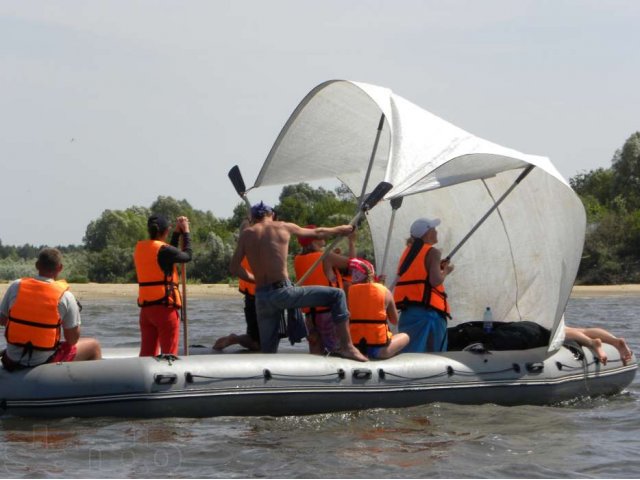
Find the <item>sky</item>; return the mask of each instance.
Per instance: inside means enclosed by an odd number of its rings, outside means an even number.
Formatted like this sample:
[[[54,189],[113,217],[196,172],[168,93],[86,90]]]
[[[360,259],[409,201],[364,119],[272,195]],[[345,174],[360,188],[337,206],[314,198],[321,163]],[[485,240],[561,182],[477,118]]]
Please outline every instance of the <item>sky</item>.
[[[565,178],[610,165],[612,157],[630,135],[640,129],[640,2],[633,0],[436,0],[226,0],[0,1],[0,239],[3,245],[81,245],[87,225],[104,211],[150,205],[160,195],[187,200],[193,207],[227,219],[240,200],[226,176],[232,166],[239,165],[248,186],[252,185],[278,133],[299,102],[315,86],[329,79],[345,79],[380,85],[477,136],[526,153],[548,156]],[[251,190],[250,199],[276,203],[280,187]]]

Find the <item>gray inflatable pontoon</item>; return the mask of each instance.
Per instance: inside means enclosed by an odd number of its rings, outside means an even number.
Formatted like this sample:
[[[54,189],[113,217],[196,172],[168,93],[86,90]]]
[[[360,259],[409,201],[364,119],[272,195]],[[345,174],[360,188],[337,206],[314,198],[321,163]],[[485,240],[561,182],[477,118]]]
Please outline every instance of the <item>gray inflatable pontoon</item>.
[[[94,417],[105,416],[128,417],[207,417],[211,416],[298,415],[377,408],[407,407],[437,402],[464,404],[494,403],[503,405],[552,404],[584,396],[612,395],[621,392],[634,378],[637,368],[635,356],[626,367],[613,347],[605,345],[609,361],[606,366],[597,361],[590,350],[562,348],[549,356],[544,348],[515,351],[474,352],[462,351],[437,354],[402,354],[390,359],[363,363],[340,358],[319,356],[303,353],[253,354],[244,353],[216,354],[205,348],[195,349],[189,357],[155,358],[137,358],[133,349],[105,349],[105,360],[51,364],[12,373],[0,370],[0,411],[6,415],[46,417]]]

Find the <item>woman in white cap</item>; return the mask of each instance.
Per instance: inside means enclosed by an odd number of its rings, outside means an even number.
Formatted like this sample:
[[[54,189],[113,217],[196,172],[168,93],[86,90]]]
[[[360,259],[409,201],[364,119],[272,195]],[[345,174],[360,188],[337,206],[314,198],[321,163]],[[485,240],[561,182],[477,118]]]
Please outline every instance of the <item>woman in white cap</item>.
[[[398,330],[409,335],[410,343],[402,352],[447,351],[447,319],[451,318],[449,304],[443,283],[446,277],[455,268],[447,261],[441,259],[441,251],[433,246],[438,242],[438,233],[436,228],[440,223],[440,219],[420,218],[412,223],[410,230],[411,237],[399,263],[397,280],[394,290],[394,300],[401,313]]]

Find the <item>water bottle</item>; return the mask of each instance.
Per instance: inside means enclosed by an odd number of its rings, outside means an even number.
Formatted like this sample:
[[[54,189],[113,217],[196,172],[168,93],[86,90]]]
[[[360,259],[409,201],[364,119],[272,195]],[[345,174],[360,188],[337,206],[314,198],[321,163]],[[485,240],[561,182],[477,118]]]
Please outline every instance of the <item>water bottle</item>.
[[[487,306],[485,311],[483,315],[483,331],[487,334],[491,333],[493,329],[493,318],[491,310],[489,306]]]

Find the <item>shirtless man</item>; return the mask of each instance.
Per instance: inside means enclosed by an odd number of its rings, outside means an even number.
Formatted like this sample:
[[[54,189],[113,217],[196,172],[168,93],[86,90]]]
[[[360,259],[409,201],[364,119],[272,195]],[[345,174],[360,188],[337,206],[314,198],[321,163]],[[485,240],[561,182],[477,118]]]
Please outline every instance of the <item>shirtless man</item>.
[[[351,224],[328,228],[307,229],[292,223],[278,221],[273,218],[273,209],[261,202],[251,207],[252,225],[241,232],[236,249],[230,263],[230,273],[248,281],[256,281],[256,306],[260,335],[261,351],[265,353],[277,353],[279,338],[278,331],[282,310],[304,307],[330,306],[339,342],[338,353],[343,357],[366,362],[367,358],[352,345],[348,322],[349,314],[347,310],[345,294],[341,289],[317,286],[295,287],[288,278],[287,262],[289,242],[292,235],[304,238],[326,238],[333,235],[349,235],[355,230]],[[241,259],[246,256],[254,273],[247,272],[241,265]]]
[[[615,336],[603,329],[599,328],[578,328],[565,326],[565,338],[569,340],[573,340],[581,345],[586,346],[594,350],[598,359],[606,366],[608,359],[606,354],[602,348],[602,342],[613,345],[619,352],[621,361],[625,366],[632,358],[632,353],[624,339]]]

